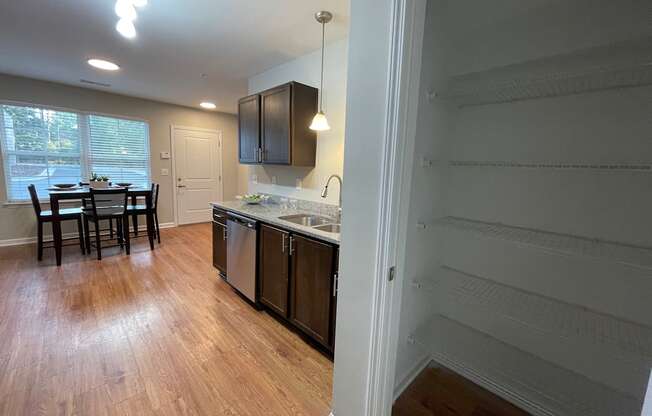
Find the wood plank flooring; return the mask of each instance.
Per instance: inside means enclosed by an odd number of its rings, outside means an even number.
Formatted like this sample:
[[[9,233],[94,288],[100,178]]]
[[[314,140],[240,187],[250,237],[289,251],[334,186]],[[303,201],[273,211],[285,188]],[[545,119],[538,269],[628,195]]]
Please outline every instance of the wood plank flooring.
[[[329,415],[332,384],[332,363],[269,315],[254,310],[217,277],[211,263],[211,226],[205,224],[162,230],[163,244],[151,253],[145,238],[135,242],[130,256],[122,255],[117,248],[103,250],[104,259],[99,263],[93,255],[82,257],[76,247],[65,247],[62,268],[55,267],[53,250],[46,250],[43,262],[37,263],[34,246],[0,248],[0,415]]]
[[[423,370],[394,403],[392,416],[528,416],[528,413],[518,408],[467,379],[453,372],[442,367],[430,367]]]

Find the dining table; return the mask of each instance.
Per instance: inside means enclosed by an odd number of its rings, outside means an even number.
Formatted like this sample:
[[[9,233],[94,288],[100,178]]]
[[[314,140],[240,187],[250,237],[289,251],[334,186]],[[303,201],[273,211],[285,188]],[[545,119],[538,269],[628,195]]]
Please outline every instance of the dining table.
[[[69,200],[76,200],[91,199],[91,188],[87,186],[81,186],[73,189],[63,189],[49,190],[50,204],[50,208],[52,212],[52,218],[53,240],[56,256],[56,262],[57,266],[61,266],[63,241],[61,226],[61,218],[59,217],[60,201]],[[152,188],[130,187],[127,190],[128,199],[130,197],[132,205],[136,205],[138,197],[144,197],[147,210],[146,219],[147,233],[151,250],[154,250],[154,220],[152,206]],[[137,222],[134,222],[134,230],[138,227]]]

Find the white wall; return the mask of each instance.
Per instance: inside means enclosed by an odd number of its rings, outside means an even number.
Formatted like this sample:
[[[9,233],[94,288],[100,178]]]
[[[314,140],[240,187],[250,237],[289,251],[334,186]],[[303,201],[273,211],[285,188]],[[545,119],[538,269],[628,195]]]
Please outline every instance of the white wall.
[[[346,93],[347,53],[348,41],[345,39],[326,45],[325,56],[323,108],[332,130],[318,133],[316,166],[312,168],[271,166],[254,166],[240,165],[239,173],[241,177],[241,187],[247,186],[249,192],[262,192],[333,204],[337,204],[339,189],[332,188],[326,201],[320,197],[321,190],[330,174],[343,174]],[[253,94],[290,81],[295,81],[318,88],[320,80],[321,49],[252,77],[249,81],[249,93]],[[297,180],[301,181],[301,188],[297,190]],[[277,184],[271,183],[274,176]],[[255,182],[253,176],[258,177]],[[244,188],[240,192],[247,192]]]
[[[346,110],[347,118],[344,167],[345,181],[343,196],[343,219],[335,353],[334,384],[334,415],[339,416],[358,416],[368,414],[366,404],[370,382],[369,377],[371,341],[372,307],[375,284],[375,270],[378,229],[382,152],[386,115],[389,53],[392,0],[353,0],[351,4],[351,26],[349,37],[348,68]]]

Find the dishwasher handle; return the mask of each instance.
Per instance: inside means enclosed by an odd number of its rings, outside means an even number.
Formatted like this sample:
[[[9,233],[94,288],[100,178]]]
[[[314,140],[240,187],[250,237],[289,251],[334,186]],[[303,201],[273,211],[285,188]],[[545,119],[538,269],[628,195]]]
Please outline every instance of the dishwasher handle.
[[[240,225],[245,226],[249,228],[254,229],[256,228],[257,221],[251,219],[240,215],[229,212],[228,215],[228,219]]]

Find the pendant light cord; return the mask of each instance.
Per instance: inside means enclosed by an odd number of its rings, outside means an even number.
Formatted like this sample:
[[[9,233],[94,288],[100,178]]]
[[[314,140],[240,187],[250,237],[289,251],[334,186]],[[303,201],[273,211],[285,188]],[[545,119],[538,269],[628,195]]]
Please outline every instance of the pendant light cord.
[[[321,63],[321,68],[320,91],[320,98],[319,111],[323,113],[323,89],[324,67],[324,60],[325,38],[325,22],[322,22],[322,40]]]

